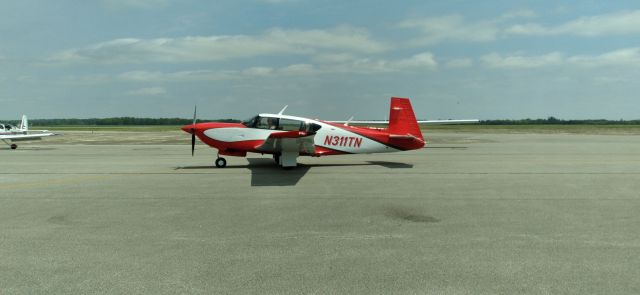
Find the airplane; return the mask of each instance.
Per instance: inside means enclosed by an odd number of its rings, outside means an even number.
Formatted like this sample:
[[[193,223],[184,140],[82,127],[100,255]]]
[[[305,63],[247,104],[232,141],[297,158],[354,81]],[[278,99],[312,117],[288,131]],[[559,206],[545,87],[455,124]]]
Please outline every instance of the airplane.
[[[9,145],[12,150],[17,149],[18,145],[10,142],[20,141],[24,141],[39,140],[43,137],[58,135],[47,130],[29,130],[28,120],[26,115],[23,115],[21,122],[19,127],[7,124],[0,124],[0,138],[5,144]]]
[[[296,167],[298,156],[309,156],[316,157],[333,155],[383,153],[413,150],[423,148],[426,143],[418,124],[459,124],[478,123],[478,120],[441,120],[417,121],[410,100],[406,98],[391,97],[389,121],[327,121],[284,115],[287,105],[277,114],[260,114],[240,123],[222,123],[216,122],[196,123],[196,109],[194,109],[193,124],[182,126],[182,130],[192,135],[192,157],[194,154],[196,137],[206,144],[219,150],[215,164],[218,168],[226,168],[226,160],[219,155],[245,157],[249,153],[272,154],[276,163],[284,168]],[[353,126],[348,124],[388,124],[388,128]]]

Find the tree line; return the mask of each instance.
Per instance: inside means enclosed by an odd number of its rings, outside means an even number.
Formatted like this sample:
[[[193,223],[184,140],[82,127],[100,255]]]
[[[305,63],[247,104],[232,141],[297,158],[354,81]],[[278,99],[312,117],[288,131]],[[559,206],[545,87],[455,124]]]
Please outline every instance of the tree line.
[[[576,120],[568,120],[558,119],[554,117],[549,117],[545,119],[529,119],[507,120],[509,119],[501,120],[484,120],[479,123],[485,125],[640,125],[640,120],[612,120],[598,119]]]

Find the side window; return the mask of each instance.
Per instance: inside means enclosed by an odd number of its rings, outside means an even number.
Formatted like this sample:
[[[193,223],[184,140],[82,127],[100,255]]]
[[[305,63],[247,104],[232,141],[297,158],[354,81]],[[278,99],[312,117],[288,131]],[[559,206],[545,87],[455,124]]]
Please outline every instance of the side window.
[[[256,128],[263,129],[268,129],[268,123],[267,119],[269,118],[261,117],[259,118],[258,119],[257,124],[255,126]]]
[[[295,120],[285,119],[280,119],[278,128],[279,130],[290,131],[296,131],[303,130],[303,126],[304,126],[303,122]]]
[[[261,129],[269,129],[274,130],[277,128],[278,124],[278,118],[260,117],[257,122],[256,127],[256,128]]]

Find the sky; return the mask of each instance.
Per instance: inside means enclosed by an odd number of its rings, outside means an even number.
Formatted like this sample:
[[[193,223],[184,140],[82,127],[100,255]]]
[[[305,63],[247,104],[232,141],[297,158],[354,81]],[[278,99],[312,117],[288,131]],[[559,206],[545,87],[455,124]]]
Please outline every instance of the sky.
[[[199,118],[246,118],[258,113],[275,113],[288,104],[287,114],[331,120],[362,119],[384,119],[388,114],[389,97],[410,97],[417,117],[421,119],[510,119],[555,117],[565,119],[640,119],[640,1],[497,1],[267,0],[106,0],[80,1],[0,0],[0,119],[18,119],[23,113],[32,118],[84,118],[126,116],[145,117],[191,117],[196,104]]]

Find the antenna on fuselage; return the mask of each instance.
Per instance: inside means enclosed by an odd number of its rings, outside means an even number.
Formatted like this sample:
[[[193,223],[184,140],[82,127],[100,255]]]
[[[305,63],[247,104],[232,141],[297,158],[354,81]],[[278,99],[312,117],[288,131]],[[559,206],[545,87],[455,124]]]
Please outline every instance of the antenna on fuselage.
[[[285,105],[283,109],[278,113],[278,115],[282,115],[286,109],[287,109],[288,105]]]
[[[351,116],[344,124],[344,126],[349,126],[349,124],[354,118],[354,116]]]

